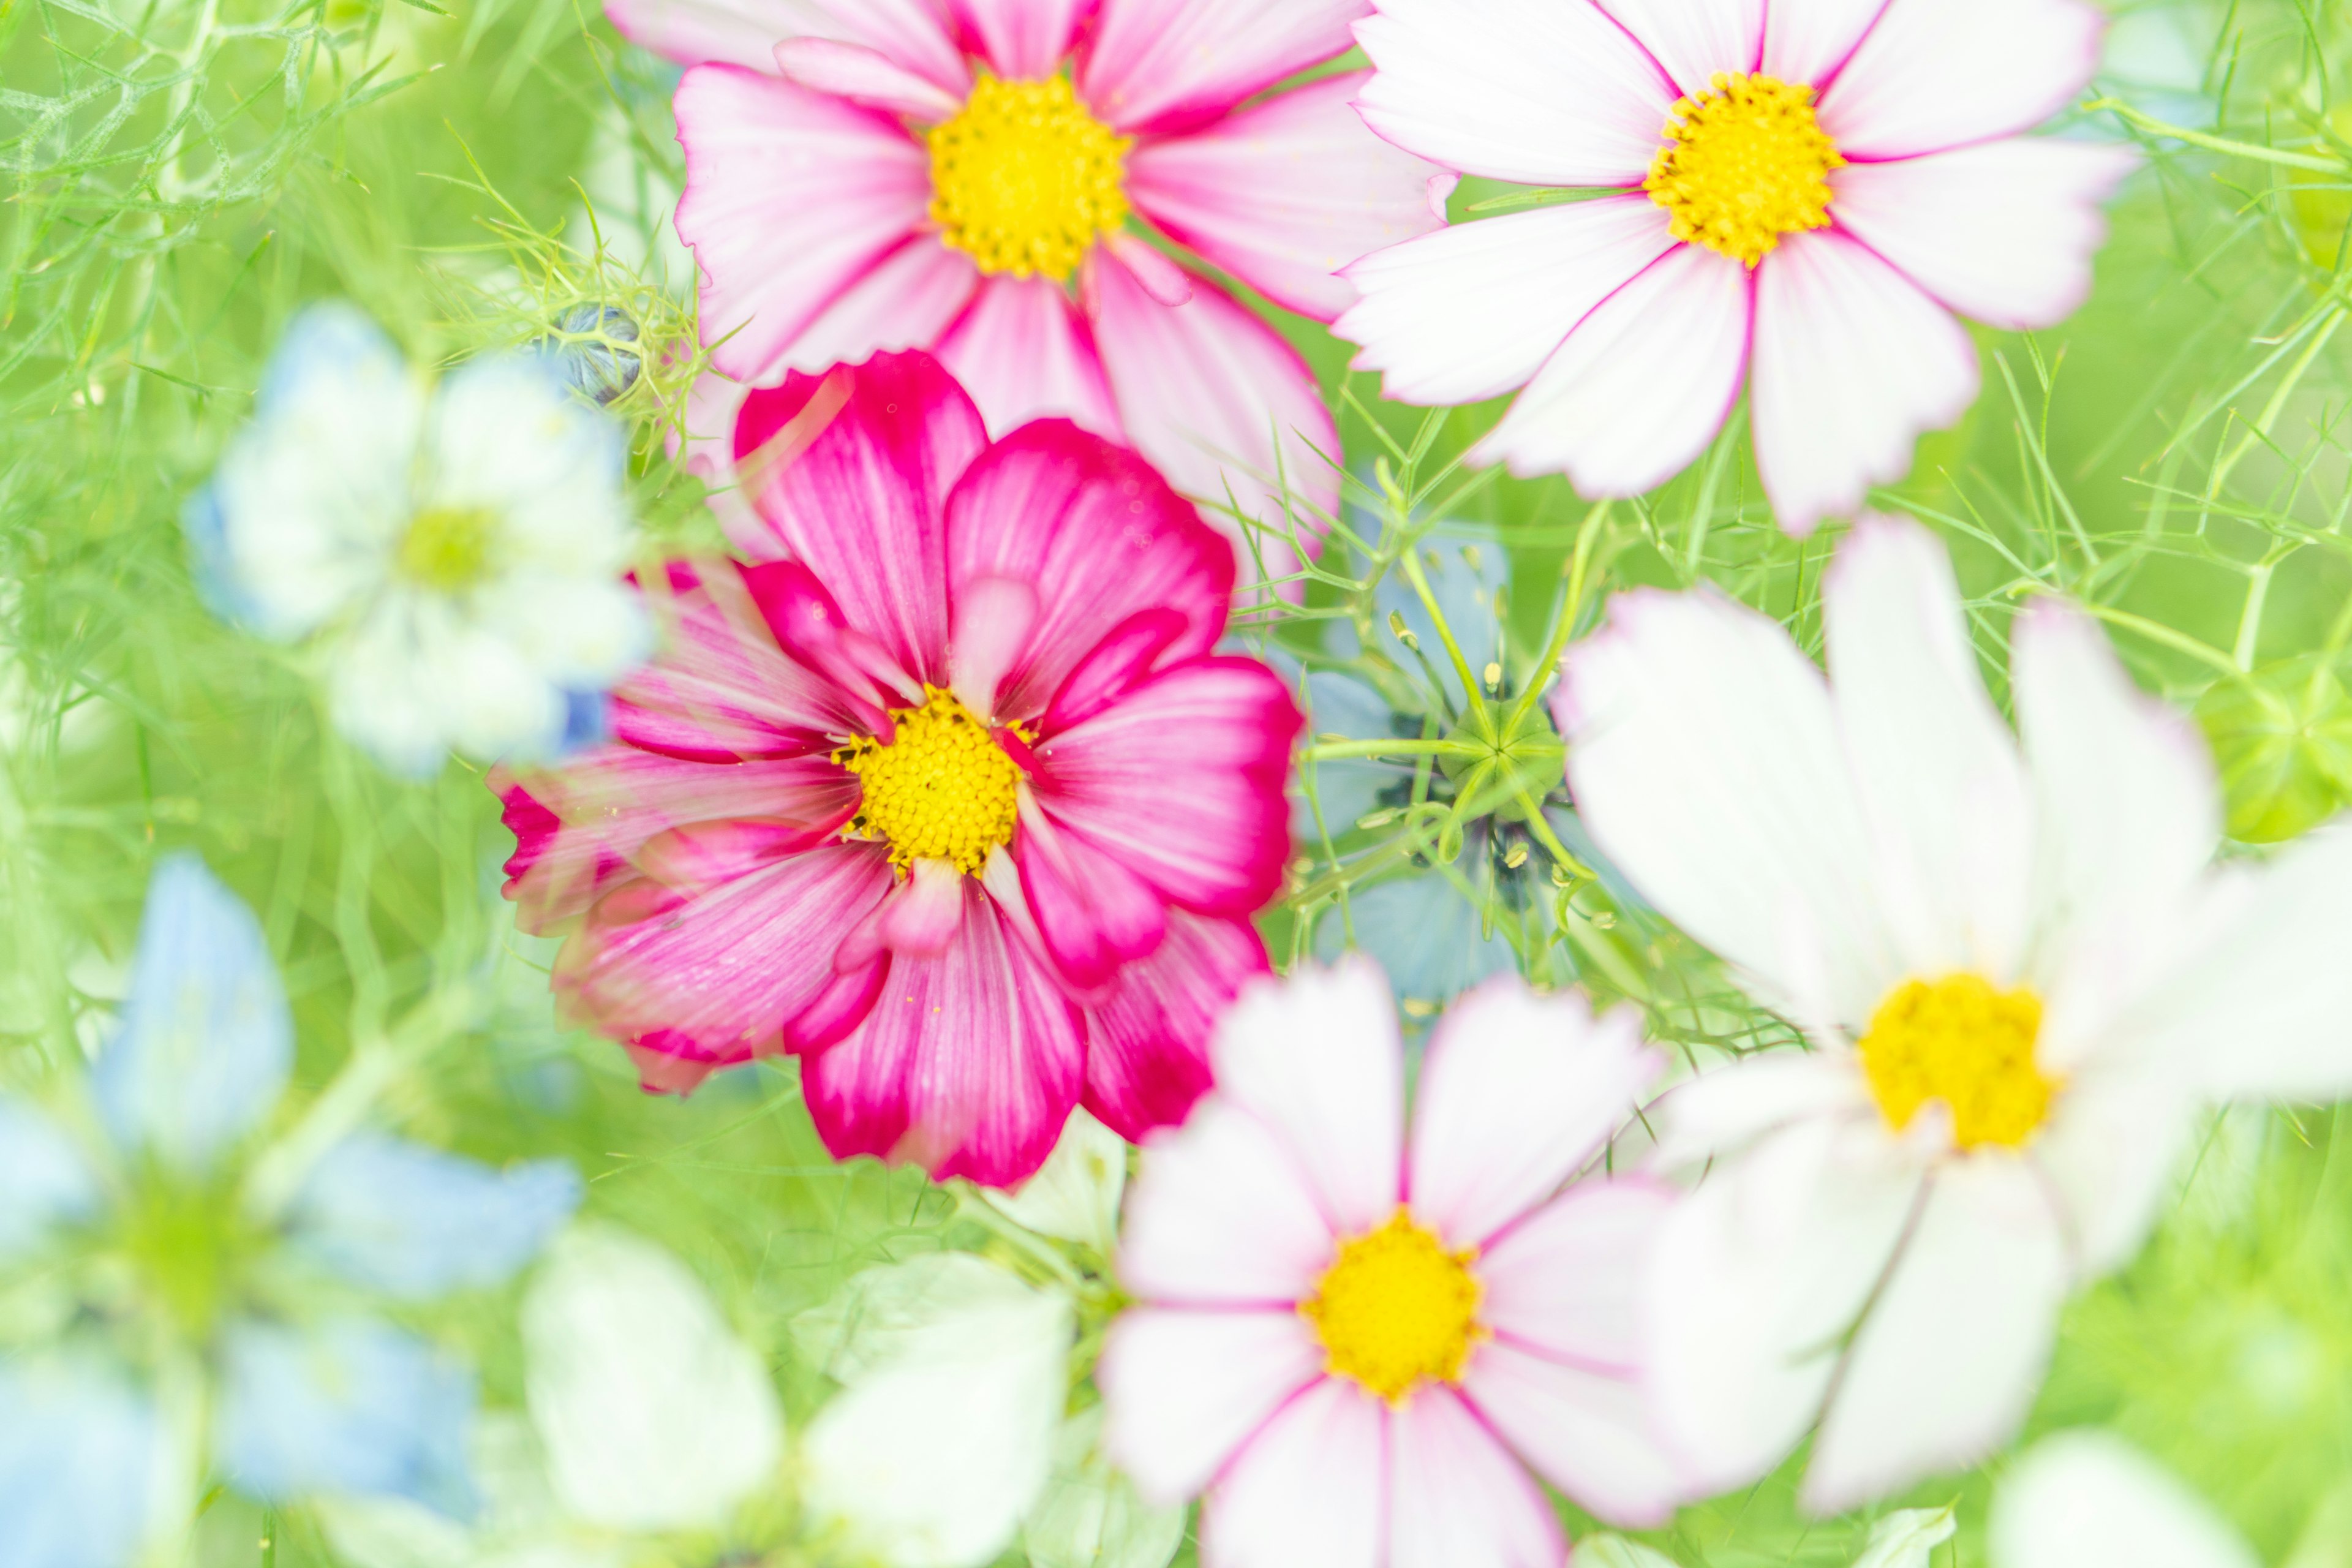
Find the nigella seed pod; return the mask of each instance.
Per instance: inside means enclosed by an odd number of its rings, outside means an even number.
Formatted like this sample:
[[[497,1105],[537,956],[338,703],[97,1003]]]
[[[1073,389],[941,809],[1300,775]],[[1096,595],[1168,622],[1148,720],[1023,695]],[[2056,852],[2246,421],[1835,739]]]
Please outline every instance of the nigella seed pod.
[[[609,405],[634,386],[642,370],[641,355],[616,344],[637,342],[641,331],[636,320],[623,309],[584,300],[566,308],[555,317],[551,332],[534,340],[530,347],[551,362],[564,382],[600,406]]]

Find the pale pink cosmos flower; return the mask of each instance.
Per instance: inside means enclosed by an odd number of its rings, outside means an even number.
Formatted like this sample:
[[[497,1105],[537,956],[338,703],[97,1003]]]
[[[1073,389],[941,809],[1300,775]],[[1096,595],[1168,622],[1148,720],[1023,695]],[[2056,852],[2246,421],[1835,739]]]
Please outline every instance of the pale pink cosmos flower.
[[[1206,1086],[1209,1021],[1266,958],[1248,919],[1278,889],[1287,846],[1285,782],[1298,718],[1280,680],[1260,663],[1212,653],[1226,625],[1234,563],[1225,542],[1137,456],[1058,420],[1036,421],[992,444],[976,407],[934,360],[910,352],[787,382],[746,402],[735,437],[766,532],[752,564],[677,562],[650,604],[669,630],[667,651],[613,693],[610,743],[560,767],[493,775],[518,841],[508,886],[527,930],[570,929],[554,982],[568,1008],[629,1045],[650,1089],[686,1089],[716,1068],[781,1050],[802,1057],[802,1089],[821,1136],[835,1156],[877,1153],[996,1186],[1019,1182],[1041,1164],[1076,1103],[1128,1138],[1181,1117]]]
[[[1312,374],[1282,337],[1195,264],[1175,262],[1129,226],[1130,216],[1284,307],[1328,323],[1356,297],[1335,270],[1369,251],[1437,226],[1450,177],[1370,134],[1349,105],[1365,73],[1342,73],[1266,97],[1284,79],[1346,51],[1366,0],[608,0],[613,21],[633,41],[688,65],[675,104],[688,173],[676,224],[701,269],[700,324],[724,381],[706,382],[688,421],[693,436],[724,435],[741,386],[902,347],[928,348],[961,379],[997,435],[1045,414],[1134,447],[1189,496],[1257,518],[1270,573],[1289,571],[1282,490],[1328,513],[1337,501],[1337,434]],[[690,458],[716,483],[730,480],[723,448]]]
[[[1535,996],[1516,976],[1494,979],[1455,1004],[1435,1027],[1407,1118],[1404,1059],[1392,998],[1378,969],[1362,959],[1246,989],[1214,1036],[1215,1088],[1181,1129],[1152,1137],[1129,1197],[1118,1276],[1140,1302],[1113,1324],[1099,1367],[1108,1450],[1154,1502],[1205,1495],[1200,1540],[1206,1568],[1549,1568],[1566,1551],[1539,1474],[1587,1510],[1619,1524],[1661,1524],[1685,1492],[1678,1468],[1651,1434],[1638,1289],[1651,1240],[1674,1201],[1657,1183],[1603,1174],[1603,1149],[1662,1065],[1628,1010],[1596,1020],[1577,995]]]
[[[1384,372],[1388,395],[1421,405],[1462,404],[1525,389],[1472,457],[1527,475],[1563,471],[1588,496],[1633,496],[1668,480],[1705,450],[1747,389],[1757,465],[1780,523],[1798,535],[1908,471],[1916,435],[1954,422],[1978,395],[1979,354],[1956,313],[2006,330],[2048,327],[2081,304],[2105,226],[2098,205],[2134,163],[2123,149],[2021,135],[2067,104],[2095,71],[2101,15],[2076,0],[1378,0],[1357,34],[1378,69],[1357,100],[1369,124],[1395,143],[1461,172],[1539,187],[1580,187],[1592,197],[1459,226],[1368,257],[1345,274],[1364,292],[1335,330],[1363,347],[1355,366]]]
[[[1801,1501],[1832,1513],[1984,1458],[2014,1432],[2032,1404],[2070,1292],[2126,1262],[2141,1246],[2206,1104],[2225,1100],[2338,1099],[2352,1079],[2352,830],[2315,833],[2263,864],[2214,865],[2223,820],[2211,761],[2193,724],[2136,689],[2095,619],[2054,599],[2031,605],[2013,624],[2014,735],[1987,693],[1948,556],[1917,522],[1871,516],[1841,546],[1822,588],[1828,679],[1773,620],[1713,593],[1635,592],[1612,600],[1606,627],[1570,649],[1556,704],[1576,805],[1601,848],[1653,905],[1728,962],[1752,996],[1801,1029],[1811,1048],[1758,1052],[1668,1091],[1651,1110],[1657,1170],[1698,1183],[1661,1229],[1649,1311],[1659,1410],[1679,1451],[1718,1489],[1747,1484],[1814,1433]]]

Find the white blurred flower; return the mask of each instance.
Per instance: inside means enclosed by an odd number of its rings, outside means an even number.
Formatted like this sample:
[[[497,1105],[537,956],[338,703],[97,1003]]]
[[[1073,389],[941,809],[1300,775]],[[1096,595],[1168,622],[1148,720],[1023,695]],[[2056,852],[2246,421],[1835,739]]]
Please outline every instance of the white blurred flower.
[[[1040,1234],[1088,1247],[1108,1258],[1115,1246],[1119,1206],[1126,1182],[1126,1142],[1081,1109],[1072,1114],[1055,1150],[1036,1173],[1012,1194],[976,1188],[983,1199],[1017,1224]]]
[[[267,637],[321,644],[335,724],[393,768],[415,773],[435,770],[450,748],[480,760],[551,755],[600,733],[604,691],[650,651],[650,625],[623,581],[633,528],[620,487],[625,454],[619,430],[570,392],[546,364],[520,355],[478,359],[430,390],[372,322],[347,305],[322,305],[297,319],[271,363],[252,424],[229,448],[210,485],[189,502],[184,519],[200,586],[217,613]]]
[[[995,1264],[968,1254],[943,1254],[863,1272],[834,1301],[795,1322],[796,1338],[845,1388],[815,1416],[803,1444],[803,1503],[814,1516],[837,1525],[857,1546],[894,1568],[979,1568],[1004,1550],[1045,1487],[1068,1391],[1068,1358],[1075,1334],[1075,1305],[1064,1291],[1033,1287]]]
[[[1990,1526],[1990,1559],[1995,1568],[2259,1568],[2259,1560],[2248,1543],[2200,1498],[2132,1446],[2103,1432],[2076,1429],[2039,1442],[2011,1470],[1995,1498]]]

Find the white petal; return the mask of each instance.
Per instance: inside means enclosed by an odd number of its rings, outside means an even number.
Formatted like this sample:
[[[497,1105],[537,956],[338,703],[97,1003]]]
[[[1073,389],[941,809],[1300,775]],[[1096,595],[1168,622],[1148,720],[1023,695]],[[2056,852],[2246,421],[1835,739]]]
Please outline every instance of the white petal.
[[[2153,1064],[2096,1060],[2070,1078],[2028,1152],[2053,1191],[2063,1215],[2074,1272],[2094,1278],[2126,1262],[2151,1230],[2195,1121],[2194,1090],[2177,1075]]]
[[[480,621],[499,630],[525,663],[555,683],[575,689],[606,689],[652,653],[655,637],[643,597],[616,576],[575,574],[541,570],[509,572],[478,595],[474,610]]]
[[[1515,974],[1491,980],[1453,1005],[1433,1036],[1419,1079],[1411,1151],[1410,1195],[1414,1213],[1455,1246],[1478,1245],[1549,1198],[1569,1177],[1590,1163],[1610,1133],[1631,1118],[1639,1094],[1664,1066],[1661,1056],[1643,1047],[1638,1016],[1628,1007],[1596,1022],[1579,993],[1537,997]]]
[[[620,426],[585,403],[537,360],[505,355],[473,361],[446,378],[432,404],[426,430],[426,475],[420,499],[426,506],[486,509],[498,518],[497,548],[506,558],[576,575],[614,576],[626,566],[634,542],[634,528],[621,488],[626,451]]]
[[[1126,1181],[1128,1144],[1084,1110],[1073,1111],[1061,1137],[1044,1165],[1014,1193],[992,1193],[981,1188],[982,1195],[1016,1222],[1038,1233],[1087,1246],[1108,1257],[1116,1244],[1119,1205]]]
[[[1847,237],[1821,230],[1787,236],[1759,268],[1751,395],[1756,458],[1766,489],[1783,528],[1801,537],[1824,517],[1850,515],[1863,504],[1868,485],[1899,479],[1909,470],[1916,436],[1956,421],[1976,397],[1979,377],[1976,347],[1957,321],[1913,283]]]
[[[2136,688],[2096,622],[2076,610],[2046,599],[2027,608],[2011,634],[2013,691],[2042,826],[2038,859],[2048,973],[2041,978],[2051,994],[2044,1031],[2053,1044],[2079,1041],[2171,957],[2172,931],[2220,845],[2221,831],[2221,793],[2204,740],[2187,718]]]
[[[1979,142],[2032,128],[2066,105],[2095,72],[2104,18],[2098,10],[2077,0],[1894,0],[1822,99],[1821,123],[1849,159],[1886,160]]]
[[[2214,1510],[2183,1483],[2123,1440],[2105,1432],[2077,1429],[2042,1440],[2011,1470],[1996,1495],[1988,1529],[1991,1559],[1998,1568],[2259,1568],[2261,1558]]]
[[[1300,1163],[1331,1226],[1341,1235],[1364,1232],[1384,1222],[1402,1201],[1402,1048],[1391,994],[1376,966],[1358,958],[1329,968],[1306,967],[1286,979],[1254,982],[1225,1015],[1212,1043],[1212,1057],[1220,1095],[1261,1120],[1278,1135]]]
[[[1626,34],[1594,5],[1529,0],[1380,0],[1372,14],[1356,25],[1357,37],[1378,70],[1356,101],[1368,125],[1400,146],[1463,173],[1534,185],[1635,185],[1646,175],[1677,92]]]
[[[1188,1311],[1138,1308],[1122,1314],[1109,1331],[1097,1373],[1107,1413],[1106,1448],[1149,1500],[1160,1504],[1178,1504],[1200,1491],[1287,1399],[1324,1374],[1324,1352],[1305,1320],[1294,1310]]]
[[[2352,826],[2336,825],[2307,836],[2266,866],[2217,879],[2201,918],[2202,940],[2173,965],[2170,975],[2116,1026],[2147,1060],[2168,1065],[2213,1096],[2332,1100],[2352,1091],[2352,968],[2344,956],[2352,951]]]
[[[1334,1254],[1334,1230],[1297,1160],[1267,1124],[1239,1107],[1214,1096],[1197,1107],[1181,1128],[1158,1133],[1150,1141],[1129,1204],[1117,1268],[1121,1284],[1140,1298],[1160,1301],[1289,1304],[1306,1296]]]
[[[1759,1139],[1797,1121],[1849,1111],[1868,1111],[1873,1104],[1852,1052],[1777,1050],[1733,1059],[1672,1088],[1653,1103],[1645,1117],[1658,1131],[1657,1165],[1669,1171],[1696,1166],[1743,1149]]]
[[[1465,1372],[1463,1388],[1481,1413],[1526,1461],[1585,1510],[1614,1524],[1648,1527],[1666,1523],[1678,1501],[1696,1494],[1681,1463],[1670,1455],[1658,1432],[1654,1402],[1636,1381],[1561,1363],[1504,1342],[1481,1344]]]
[[[1566,1560],[1565,1542],[1550,1505],[1527,1471],[1448,1388],[1433,1387],[1417,1393],[1395,1412],[1390,1425],[1390,1513],[1387,1558],[1391,1568],[1555,1568]]]
[[[1738,398],[1746,363],[1752,310],[1749,273],[1739,263],[1698,246],[1682,245],[1670,250],[1591,311],[1548,360],[1500,423],[1470,454],[1472,463],[1507,461],[1517,476],[1562,472],[1587,496],[1631,496],[1670,480],[1706,448]]]
[[[1640,1373],[1645,1331],[1642,1282],[1654,1242],[1676,1196],[1663,1185],[1638,1176],[1581,1181],[1510,1231],[1477,1259],[1476,1272],[1483,1289],[1479,1319],[1499,1337],[1544,1355],[1586,1368],[1633,1376]]]
[[[2122,147],[2039,138],[2019,138],[1912,159],[1850,165],[1831,176],[1837,221],[1949,309],[1997,327],[2018,331],[2052,326],[2072,313],[2091,291],[2093,257],[2107,234],[2100,205],[2137,164],[2137,156]]]
[[[1862,1021],[1900,971],[1885,943],[1867,892],[1867,858],[1860,804],[1843,762],[1825,680],[1776,624],[1709,591],[1678,595],[1635,591],[1612,600],[1607,626],[1570,648],[1554,710],[1569,743],[1568,778],[1586,827],[1642,895],[1693,936],[1761,979],[1799,1018]]]
[[[859,1546],[892,1568],[980,1568],[1003,1551],[1044,1487],[1067,1393],[1067,1358],[1075,1332],[1074,1309],[1064,1294],[1021,1286],[1007,1274],[1013,1287],[956,1305],[903,1337],[891,1359],[868,1370],[817,1413],[803,1447],[805,1501],[814,1515],[843,1524]]]
[[[1813,1122],[1787,1129],[1734,1161],[1719,1164],[1664,1226],[1649,1280],[1654,1389],[1666,1434],[1712,1490],[1745,1484],[1776,1465],[1814,1421],[1835,1369],[1835,1347],[1876,1284],[1915,1205],[1920,1175],[1864,1152],[1865,1144],[1885,1142],[1874,1130],[1843,1135],[1833,1124]]]
[[[1474,402],[1525,385],[1568,333],[1598,304],[1655,260],[1672,244],[1666,213],[1644,195],[1570,203],[1451,226],[1372,254],[1344,270],[1361,296],[1334,324],[1335,334],[1363,346],[1350,367],[1384,373],[1383,390],[1389,398],[1431,405]]]
[[[1745,74],[1759,69],[1767,9],[1764,0],[1596,0],[1596,4],[1630,31],[1673,78],[1681,94],[1691,95],[1706,90],[1716,74]]]
[[[1820,89],[1841,68],[1884,11],[1887,0],[1808,0],[1802,4],[1782,4],[1769,7],[1763,54],[1763,72],[1786,81],[1810,83]]]
[[[1205,1503],[1200,1528],[1202,1568],[1377,1568],[1387,1500],[1382,1462],[1385,1409],[1380,1401],[1349,1379],[1329,1377],[1296,1400],[1238,1457]]]
[[[2007,1154],[1986,1154],[1944,1166],[1847,1354],[1800,1498],[1810,1511],[1832,1514],[1899,1489],[1927,1474],[1976,1463],[2009,1436],[2024,1417],[2047,1363],[2071,1271],[2053,1213],[2029,1164]]]
[[[722,1523],[738,1501],[779,1473],[783,1436],[782,1413],[761,1358],[737,1339],[700,1284],[669,1253],[622,1232],[583,1226],[557,1243],[521,1309],[528,1398],[558,1497],[575,1518],[617,1529],[645,1531]]]
[[[1948,552],[1937,538],[1915,521],[1866,515],[1840,549],[1825,578],[1823,601],[1833,705],[1869,829],[1880,910],[1907,971],[1929,977],[1964,969],[2006,980],[2017,974],[2030,933],[2033,832],[2028,782],[2016,742],[1985,692]]]

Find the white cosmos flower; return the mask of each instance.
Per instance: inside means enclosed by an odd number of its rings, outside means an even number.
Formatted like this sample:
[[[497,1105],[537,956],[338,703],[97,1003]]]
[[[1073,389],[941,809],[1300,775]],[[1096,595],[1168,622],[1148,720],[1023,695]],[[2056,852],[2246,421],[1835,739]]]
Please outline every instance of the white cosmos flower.
[[[1664,1227],[1651,1306],[1658,1397],[1681,1447],[1719,1488],[1760,1474],[1819,1423],[1803,1500],[1829,1512],[1984,1455],[2014,1430],[2040,1381],[2064,1295],[2137,1250],[2200,1100],[2341,1095],[2352,1073],[2352,832],[2318,833],[2263,866],[2213,867],[2221,817],[2210,757],[2185,720],[2136,691],[2094,621],[2055,600],[2029,605],[2014,625],[2011,674],[2021,738],[2013,738],[1982,688],[1946,552],[1918,524],[1868,517],[1839,551],[1822,594],[1832,682],[1769,620],[1715,594],[1633,593],[1613,600],[1607,627],[1570,652],[1557,704],[1573,795],[1598,845],[1656,908],[1735,965],[1754,994],[1803,1027],[1814,1048],[1755,1056],[1676,1089],[1661,1102],[1661,1163],[1710,1173]]]
[[[297,319],[273,359],[252,423],[226,454],[211,485],[191,501],[184,519],[201,584],[216,610],[266,637],[322,644],[335,724],[394,769],[428,773],[453,749],[479,760],[551,755],[597,732],[604,690],[650,650],[650,629],[641,605],[619,579],[631,550],[632,524],[620,488],[625,449],[617,427],[569,392],[544,362],[512,355],[475,360],[430,389],[371,321],[349,306],[319,305]]]
[[[1990,1560],[1996,1568],[2259,1568],[2259,1558],[2242,1536],[2179,1480],[2126,1442],[2103,1432],[2078,1430],[2055,1435],[2036,1445],[2007,1475],[1995,1499],[1990,1526]]]
[[[1564,471],[1589,496],[1636,495],[1668,479],[1703,451],[1747,388],[1760,474],[1781,523],[1795,533],[1858,507],[1869,484],[1903,476],[1917,433],[1952,423],[1978,395],[1978,354],[1954,312],[2011,330],[2051,325],[2082,302],[2104,226],[2097,206],[2132,165],[2120,149],[2021,136],[2069,102],[2095,72],[2102,18],[2080,0],[1376,0],[1356,34],[1378,69],[1356,101],[1368,124],[1398,146],[1460,172],[1530,185],[1586,188],[1596,197],[1446,228],[1379,252],[1342,270],[1362,295],[1334,330],[1364,347],[1354,365],[1384,372],[1387,395],[1420,405],[1462,404],[1526,389],[1471,458],[1528,474]]]

